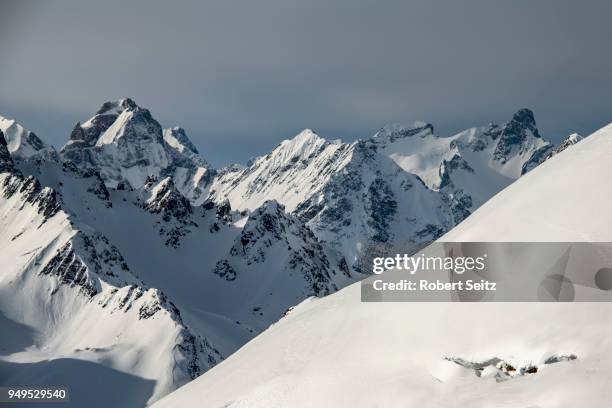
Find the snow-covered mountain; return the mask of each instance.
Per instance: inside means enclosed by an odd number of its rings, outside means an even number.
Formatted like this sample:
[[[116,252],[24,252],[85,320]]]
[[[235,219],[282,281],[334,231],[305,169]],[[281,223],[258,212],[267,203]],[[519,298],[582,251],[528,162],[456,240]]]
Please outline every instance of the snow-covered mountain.
[[[366,252],[379,251],[398,242],[418,244],[432,241],[455,224],[444,196],[430,189],[415,175],[404,171],[386,156],[379,154],[376,145],[361,140],[354,143],[329,142],[309,130],[305,130],[292,139],[283,141],[271,154],[258,158],[247,168],[222,173],[214,182],[211,188],[212,197],[217,200],[228,199],[232,206],[241,210],[250,210],[268,199],[276,200],[301,219],[314,231],[315,235],[346,256],[350,267],[359,272]]]
[[[35,384],[58,370],[67,383],[76,384],[82,376],[102,375],[108,388],[125,376],[125,384],[108,392],[109,397],[91,401],[97,383],[83,384],[70,398],[76,406],[141,406],[164,395],[210,368],[278,319],[293,306],[309,296],[324,296],[356,280],[349,272],[342,254],[323,246],[301,220],[285,213],[283,207],[271,200],[247,217],[232,210],[228,202],[195,205],[180,192],[173,177],[147,176],[139,188],[134,188],[134,179],[109,183],[109,174],[134,175],[125,169],[113,174],[107,164],[122,165],[109,159],[98,166],[93,162],[75,162],[68,158],[74,151],[35,158],[12,155],[4,142],[0,147],[0,199],[2,260],[11,266],[0,275],[2,325],[24,325],[30,334],[18,340],[19,348],[5,351],[0,341],[0,377],[3,382]],[[197,154],[181,129],[171,129],[165,136],[182,157]],[[75,367],[74,374],[55,367],[63,364]],[[121,400],[117,396],[130,394],[130,399]]]
[[[337,172],[319,191],[300,204],[295,211],[320,238],[345,255],[350,266],[357,272],[369,273],[369,257],[382,253],[391,251],[394,246],[400,245],[411,246],[415,249],[424,243],[431,242],[453,226],[455,222],[450,212],[446,197],[438,192],[428,189],[418,176],[404,171],[387,157],[379,154],[376,149],[363,140],[348,146],[346,162],[341,171]]]
[[[13,120],[0,119],[0,181],[0,261],[9,265],[0,275],[0,328],[17,334],[0,340],[0,379],[6,383],[42,384],[52,375],[79,388],[70,398],[75,406],[142,406],[158,399],[214,366],[263,331],[306,298],[326,296],[360,279],[369,269],[370,257],[394,251],[397,247],[416,249],[443,235],[489,197],[526,171],[528,163],[538,163],[552,154],[552,147],[540,138],[531,111],[520,110],[508,124],[471,129],[453,137],[435,137],[432,125],[418,123],[410,127],[387,127],[373,137],[349,143],[327,141],[308,129],[245,167],[235,165],[218,171],[208,166],[182,128],[163,129],[150,112],[129,99],[105,103],[93,117],[75,126],[66,145],[59,152]],[[82,380],[88,376],[104,378],[106,397],[92,400],[100,384]]]
[[[233,208],[250,211],[269,199],[276,200],[307,223],[317,236],[346,255],[349,266],[357,272],[365,270],[362,266],[373,252],[378,253],[399,244],[417,247],[436,239],[466,217],[492,196],[544,160],[553,149],[553,145],[540,137],[533,114],[529,109],[520,109],[508,123],[469,129],[451,137],[441,137],[434,134],[432,125],[418,122],[410,126],[391,125],[383,128],[372,137],[349,144],[336,141],[329,142],[307,129],[292,139],[284,141],[268,155],[257,158],[247,167],[223,172],[213,182],[211,193],[213,200],[229,200]]]
[[[3,134],[6,142],[8,151],[15,157],[21,159],[28,159],[34,157],[42,157],[55,154],[55,150],[38,137],[36,134],[26,129],[14,120],[5,118],[0,115],[0,130]]]
[[[121,253],[104,234],[85,223],[74,212],[63,209],[73,198],[59,190],[43,187],[35,177],[23,175],[15,166],[0,136],[0,232],[2,273],[0,277],[0,310],[3,322],[11,321],[28,328],[27,335],[12,340],[16,349],[1,349],[0,373],[4,383],[38,383],[59,369],[59,378],[72,384],[77,384],[82,376],[102,375],[101,381],[123,374],[129,381],[115,389],[116,381],[112,380],[107,384],[95,383],[75,391],[75,403],[84,403],[93,386],[108,387],[109,395],[129,395],[128,400],[110,399],[114,405],[125,406],[157,398],[192,379],[219,361],[223,357],[206,339],[193,333],[184,323],[179,311],[163,292],[148,286],[131,270]],[[100,197],[99,192],[84,188],[78,192],[84,205],[96,204],[106,209],[109,197]],[[86,174],[81,180],[83,187],[97,184]],[[109,399],[102,399],[91,406],[109,403]]]
[[[490,303],[486,305],[476,303],[360,303],[360,284],[355,284],[322,299],[309,299],[295,308],[283,319],[206,374],[159,401],[154,408],[203,406],[208,407],[371,407],[477,407],[500,406],[509,407],[568,408],[583,405],[599,408],[608,407],[612,391],[607,373],[612,366],[612,317],[609,303]],[[612,241],[612,213],[606,208],[612,193],[612,187],[607,178],[612,171],[612,125],[608,125],[579,143],[555,155],[498,194],[445,236],[442,241]]]
[[[432,124],[417,124],[411,127],[395,125],[384,127],[371,140],[382,153],[390,157],[403,169],[419,176],[429,188],[446,192],[450,198],[456,217],[463,219],[499,191],[542,162],[548,153],[552,151],[553,145],[541,137],[537,128],[533,112],[527,109],[521,109],[515,113],[510,121],[501,125],[491,124],[487,126],[468,129],[450,137],[441,137],[434,134]]]
[[[182,128],[175,128],[164,130],[147,109],[141,108],[132,100],[128,98],[122,100],[104,103],[94,116],[83,123],[76,124],[66,145],[62,148],[61,153],[64,160],[70,161],[82,169],[95,168],[100,174],[108,187],[115,188],[122,184],[136,189],[143,186],[147,177],[151,175],[162,177],[170,176],[181,193],[195,203],[200,203],[204,201],[207,189],[215,173],[200,156]]]

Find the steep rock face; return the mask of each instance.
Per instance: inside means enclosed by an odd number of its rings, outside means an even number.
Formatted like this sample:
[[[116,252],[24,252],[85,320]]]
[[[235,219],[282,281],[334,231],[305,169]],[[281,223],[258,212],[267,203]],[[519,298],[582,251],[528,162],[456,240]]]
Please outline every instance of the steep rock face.
[[[195,146],[187,136],[185,130],[179,127],[175,127],[170,129],[164,129],[163,133],[164,139],[167,143],[175,149],[178,153],[183,154],[190,156],[198,155],[199,153]],[[199,156],[194,158],[204,163],[205,163],[203,159]]]
[[[159,226],[159,234],[166,237],[166,245],[176,248],[180,245],[180,239],[189,233],[192,228],[196,228],[199,226],[193,221],[191,216],[193,212],[192,207],[188,199],[177,190],[171,178],[167,177],[159,182],[154,176],[149,176],[140,193],[139,201],[143,208],[154,214],[160,214],[162,219],[157,223]]]
[[[72,132],[69,141],[61,150],[62,159],[73,162],[79,168],[94,168],[99,171],[107,186],[114,188],[120,185],[126,185],[136,189],[143,186],[148,176],[164,177],[170,176],[184,195],[195,202],[200,202],[206,199],[204,195],[214,173],[205,161],[199,157],[182,129],[175,128],[164,131],[148,110],[140,107],[132,99],[123,99],[118,101],[105,103],[94,116],[82,124],[78,123]]]
[[[163,146],[162,129],[158,122],[154,120],[148,110],[140,108],[130,98],[114,102],[107,102],[96,112],[95,116],[82,124],[77,124],[70,137],[69,141],[63,148],[61,152],[63,158],[82,168],[92,167],[98,169],[107,185],[114,188],[120,182],[126,182],[131,186],[135,188],[141,187],[149,174],[159,175],[160,170],[170,165],[170,159]]]
[[[536,124],[534,116],[532,111],[528,109],[521,109],[514,114],[511,121],[505,124],[500,130],[499,137],[493,155],[494,159],[504,164],[513,156],[529,151],[533,144],[532,139],[541,139]]]
[[[8,152],[7,144],[6,140],[2,131],[0,131],[0,173],[9,172],[14,171],[14,164],[11,156],[9,150]]]
[[[59,283],[71,287],[77,287],[82,293],[91,298],[101,292],[103,281],[117,287],[141,283],[129,273],[129,268],[119,252],[102,234],[96,233],[89,235],[79,231],[74,234],[72,238],[57,250],[40,271],[40,275],[47,275],[56,277]]]
[[[250,215],[239,237],[229,251],[230,259],[247,265],[265,264],[268,258],[272,258],[277,254],[269,249],[279,243],[286,247],[286,269],[301,275],[304,281],[305,296],[318,296],[327,295],[339,289],[334,280],[334,276],[340,272],[346,277],[350,277],[347,270],[339,270],[338,265],[343,263],[330,260],[323,247],[311,231],[296,218],[284,212],[284,207],[274,201],[268,201]]]
[[[28,325],[41,334],[32,347],[44,358],[52,360],[60,357],[79,360],[89,360],[117,369],[126,370],[132,374],[156,380],[155,388],[140,402],[153,401],[201,374],[222,359],[222,355],[205,337],[192,331],[182,320],[179,310],[161,291],[147,286],[136,276],[119,250],[101,233],[84,224],[64,210],[61,194],[48,187],[42,187],[39,181],[31,175],[26,177],[13,167],[5,145],[0,137],[0,212],[4,215],[0,221],[0,262],[3,266],[0,276],[0,312],[11,319]],[[16,363],[13,371],[27,379],[27,369]],[[101,203],[100,208],[112,209],[104,204],[109,198],[95,196]],[[128,369],[122,365],[122,361],[138,361]],[[120,336],[122,341],[119,347],[114,345]],[[21,357],[25,367],[29,357]]]
[[[188,200],[178,191],[169,177],[159,181],[154,176],[149,176],[142,190],[143,197],[144,201],[143,206],[149,211],[153,213],[162,213],[164,221],[168,221],[173,218],[176,220],[183,220],[189,216],[192,212],[192,208]]]
[[[199,154],[196,148],[187,136],[184,129],[177,127],[170,129],[165,129],[163,132],[165,142],[173,164],[162,172],[162,176],[170,176],[180,192],[191,200],[193,204],[198,205],[208,198],[208,192],[216,172]]]
[[[330,294],[354,280],[347,267],[343,257],[332,251],[327,250],[308,227],[296,217],[286,213],[283,206],[274,201],[268,201],[251,213],[241,232],[225,256],[217,262],[212,272],[220,279],[251,291],[242,301],[257,312],[277,319],[298,300],[311,296],[322,296]],[[265,287],[265,291],[258,290],[257,287]]]
[[[44,217],[43,222],[50,217],[54,216],[60,209],[60,203],[56,192],[50,188],[41,186],[37,179],[30,176],[23,178],[19,173],[7,173],[0,183],[2,190],[1,194],[6,200],[16,196],[25,202],[32,205],[36,212]]]
[[[438,237],[452,226],[453,222],[444,195],[427,188],[420,178],[404,171],[388,158],[379,154],[377,145],[366,141],[358,141],[347,149],[346,165],[341,171],[337,172],[321,190],[302,203],[296,210],[296,214],[308,224],[319,238],[346,256],[348,264],[358,272],[369,273],[369,256],[386,252],[397,246],[408,248],[415,248]]]

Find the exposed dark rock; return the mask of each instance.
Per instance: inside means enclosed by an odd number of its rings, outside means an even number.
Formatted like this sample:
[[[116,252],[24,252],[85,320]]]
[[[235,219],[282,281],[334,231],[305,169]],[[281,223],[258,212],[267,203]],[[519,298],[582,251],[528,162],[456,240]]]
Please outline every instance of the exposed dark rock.
[[[371,184],[368,189],[369,195],[370,218],[367,224],[375,231],[371,238],[376,242],[387,242],[390,238],[390,225],[398,210],[398,206],[391,189],[382,178],[376,178]]]
[[[515,113],[511,121],[506,124],[502,129],[494,153],[494,159],[504,163],[508,160],[509,156],[513,149],[521,149],[523,144],[527,139],[530,132],[535,138],[540,138],[533,113],[530,109],[521,109]]]
[[[214,270],[213,268],[213,273],[228,281],[234,281],[237,275],[234,269],[227,260],[221,260],[216,263]]]

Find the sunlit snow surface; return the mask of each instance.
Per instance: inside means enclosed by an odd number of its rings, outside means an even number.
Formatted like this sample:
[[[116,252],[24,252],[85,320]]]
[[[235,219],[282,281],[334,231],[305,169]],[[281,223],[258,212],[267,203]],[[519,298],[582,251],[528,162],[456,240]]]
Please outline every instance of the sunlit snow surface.
[[[437,137],[427,123],[383,128],[376,136],[351,143],[329,142],[308,129],[246,166],[212,169],[202,158],[181,128],[164,129],[148,112],[129,99],[105,103],[93,117],[74,127],[69,141],[59,153],[13,120],[0,119],[8,146],[1,146],[0,250],[0,380],[1,384],[70,385],[72,406],[133,407],[151,403],[218,363],[283,316],[286,310],[311,295],[324,296],[357,280],[360,274],[350,270],[372,243],[428,242],[450,229],[457,221],[523,173],[527,164],[537,165],[553,147],[538,135],[532,112],[522,108],[504,125],[470,129],[453,137]],[[389,386],[420,392],[430,392],[423,384],[451,384],[454,377],[475,374],[441,358],[456,357],[477,361],[498,358],[520,367],[554,355],[580,355],[579,360],[562,363],[568,366],[584,362],[581,348],[545,349],[540,359],[519,346],[497,347],[498,340],[480,354],[459,337],[455,350],[444,336],[461,337],[424,320],[429,310],[377,306],[396,324],[379,317],[379,309],[358,304],[351,288],[329,299],[306,302],[217,370],[237,383],[209,390],[210,398],[196,396],[192,405],[227,404],[292,406],[308,393],[320,406],[368,403],[359,390],[349,397],[328,395],[327,381],[339,390],[360,388],[376,375],[379,390]],[[241,362],[235,375],[235,361],[264,340],[266,345],[252,366]],[[431,330],[440,330],[440,349],[414,356],[407,350],[436,345]],[[405,376],[393,374],[395,361],[412,361]],[[383,341],[397,327],[407,330],[386,341],[403,341],[402,350]],[[435,305],[430,316],[447,320],[447,306]],[[377,364],[366,351],[379,344],[382,356]],[[473,326],[473,314],[453,320],[465,327]],[[285,333],[268,345],[267,338],[277,331]],[[492,322],[485,330],[505,331]],[[429,376],[423,376],[419,364],[428,366]],[[41,200],[48,200],[51,207],[40,209]],[[307,370],[318,371],[317,378],[310,378]],[[371,396],[384,402],[379,391]],[[480,384],[493,378],[483,374]]]
[[[578,406],[609,407],[612,394],[612,305],[597,303],[494,303],[484,304],[446,303],[428,304],[406,303],[360,303],[360,287],[357,283],[327,298],[306,300],[279,322],[208,373],[159,401],[155,407],[434,407],[570,408]],[[449,241],[612,241],[612,213],[609,208],[612,191],[612,126],[608,126],[575,146],[555,156],[500,193],[442,239]],[[497,383],[487,372],[481,377],[454,363],[444,360],[448,356],[458,356],[476,362],[496,357],[517,365],[534,364],[540,368],[537,373]],[[544,365],[546,358],[559,354],[577,354],[576,360]]]

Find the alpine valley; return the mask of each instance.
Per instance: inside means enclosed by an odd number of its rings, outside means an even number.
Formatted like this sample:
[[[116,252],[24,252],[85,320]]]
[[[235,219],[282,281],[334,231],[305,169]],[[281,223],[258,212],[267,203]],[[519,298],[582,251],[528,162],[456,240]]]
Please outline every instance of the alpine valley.
[[[574,134],[556,147],[539,134],[533,114],[528,108],[517,111],[506,123],[472,128],[451,136],[436,135],[432,124],[388,125],[372,136],[349,143],[327,140],[308,129],[245,166],[234,165],[214,170],[200,154],[181,127],[164,129],[149,112],[129,98],[105,103],[92,117],[75,125],[65,145],[59,151],[12,119],[0,118],[0,332],[0,383],[20,385],[70,385],[70,405],[94,407],[145,407],[212,368],[282,318],[293,307],[309,298],[328,296],[370,274],[370,257],[407,247],[414,251],[443,236],[503,189],[534,168],[582,139]],[[257,339],[243,354],[257,349]],[[315,307],[301,306],[308,316]],[[299,324],[295,315],[286,326]],[[287,343],[305,340],[293,337]]]

